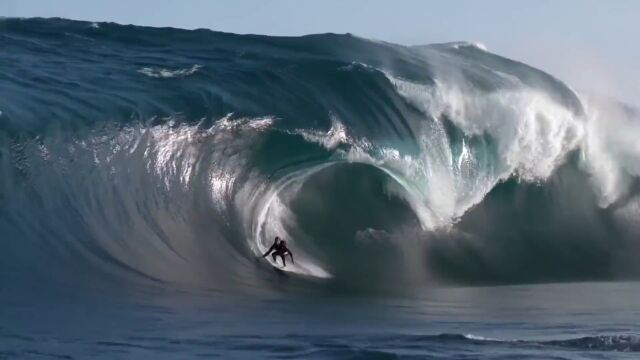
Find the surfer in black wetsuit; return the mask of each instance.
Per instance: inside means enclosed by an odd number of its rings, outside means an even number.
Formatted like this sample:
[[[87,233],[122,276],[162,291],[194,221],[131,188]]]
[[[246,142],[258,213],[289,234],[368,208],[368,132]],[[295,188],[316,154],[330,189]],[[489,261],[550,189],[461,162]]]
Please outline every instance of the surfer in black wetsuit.
[[[281,257],[283,263],[283,267],[286,267],[285,255],[289,255],[291,259],[292,263],[294,263],[292,252],[288,249],[286,245],[286,241],[282,240],[280,237],[276,236],[273,245],[264,253],[262,257],[264,258],[271,254],[274,261],[277,263],[277,256]]]

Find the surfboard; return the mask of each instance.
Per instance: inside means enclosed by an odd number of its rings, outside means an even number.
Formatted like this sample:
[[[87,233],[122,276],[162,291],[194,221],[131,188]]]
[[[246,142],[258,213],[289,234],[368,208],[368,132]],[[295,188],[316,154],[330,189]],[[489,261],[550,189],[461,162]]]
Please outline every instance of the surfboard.
[[[273,270],[280,276],[288,276],[288,272],[283,269],[284,268],[277,267],[272,265]]]
[[[283,275],[287,275],[287,273],[292,271],[289,270],[285,267],[283,267],[279,264],[274,264],[271,260],[264,258],[264,263],[265,262],[270,265],[273,270],[277,273]],[[263,263],[263,261],[261,261],[263,258],[259,257],[255,259],[261,263]]]

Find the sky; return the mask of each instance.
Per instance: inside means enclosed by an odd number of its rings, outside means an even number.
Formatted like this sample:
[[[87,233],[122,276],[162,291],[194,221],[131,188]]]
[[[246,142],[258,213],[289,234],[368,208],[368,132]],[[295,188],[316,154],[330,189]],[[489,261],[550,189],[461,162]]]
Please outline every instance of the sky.
[[[524,62],[553,74],[577,90],[603,95],[640,106],[640,0],[451,0],[447,1],[409,0],[193,0],[0,0],[0,17],[61,17],[80,20],[102,21],[151,26],[169,26],[189,29],[202,28],[228,32],[273,35],[300,35],[314,33],[352,33],[363,37],[410,45],[455,41],[481,42],[492,52]]]

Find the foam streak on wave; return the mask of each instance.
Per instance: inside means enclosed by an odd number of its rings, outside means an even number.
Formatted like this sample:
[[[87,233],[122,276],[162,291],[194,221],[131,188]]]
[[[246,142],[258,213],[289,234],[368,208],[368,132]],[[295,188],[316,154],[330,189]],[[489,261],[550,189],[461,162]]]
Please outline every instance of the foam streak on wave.
[[[189,76],[194,74],[201,69],[204,65],[195,64],[191,68],[175,69],[173,70],[165,68],[147,67],[141,68],[138,72],[153,78],[177,78]]]

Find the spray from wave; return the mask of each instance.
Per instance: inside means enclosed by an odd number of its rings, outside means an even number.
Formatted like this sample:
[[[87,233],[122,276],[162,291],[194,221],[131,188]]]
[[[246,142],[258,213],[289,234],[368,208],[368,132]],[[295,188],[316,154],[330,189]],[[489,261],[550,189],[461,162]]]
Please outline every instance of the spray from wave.
[[[630,255],[637,247],[638,186],[640,150],[634,136],[640,132],[637,111],[625,105],[579,95],[549,74],[488,52],[484,47],[463,43],[408,47],[331,34],[291,38],[234,35],[203,31],[140,28],[59,20],[3,19],[0,44],[7,49],[0,78],[1,97],[0,167],[0,229],[5,236],[0,254],[2,276],[11,281],[34,275],[89,283],[98,278],[118,284],[134,282],[205,288],[261,291],[272,287],[278,275],[256,260],[277,234],[291,241],[297,263],[286,266],[296,285],[321,284],[350,288],[408,289],[437,280],[464,282],[516,282],[637,277],[638,269]],[[48,53],[47,59],[34,62],[35,54]],[[84,38],[98,44],[87,49]]]

